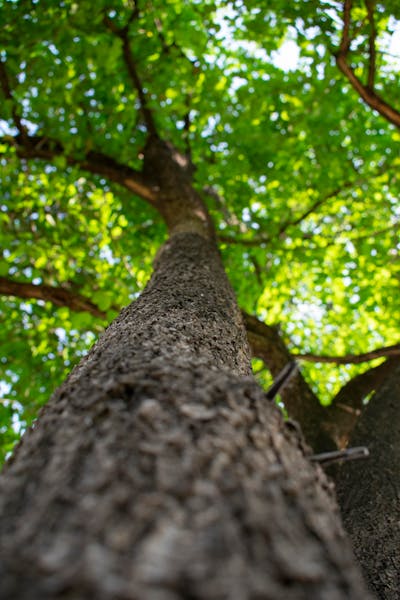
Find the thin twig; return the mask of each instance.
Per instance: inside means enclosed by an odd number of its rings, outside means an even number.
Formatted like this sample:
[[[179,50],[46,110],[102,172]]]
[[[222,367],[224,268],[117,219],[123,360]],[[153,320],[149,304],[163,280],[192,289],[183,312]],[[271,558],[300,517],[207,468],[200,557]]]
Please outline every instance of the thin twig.
[[[367,10],[369,25],[369,56],[368,73],[367,86],[370,90],[374,89],[375,76],[376,70],[376,51],[375,44],[377,31],[376,30],[374,18],[374,10],[373,1],[369,0],[365,0],[365,3]]]
[[[326,452],[309,456],[309,460],[313,462],[317,462],[324,465],[331,464],[337,462],[345,462],[354,460],[365,459],[369,457],[369,451],[367,447],[362,446],[358,447],[354,447],[341,450],[333,451]]]
[[[283,389],[288,383],[293,376],[297,373],[298,369],[298,365],[295,361],[291,361],[287,363],[277,376],[272,384],[265,394],[266,398],[269,400],[274,400],[276,397]]]
[[[311,353],[293,354],[294,357],[298,360],[302,360],[310,362],[330,363],[339,364],[357,364],[378,358],[390,356],[396,356],[400,355],[400,344],[393,345],[375,349],[371,351],[357,355],[353,354],[349,354],[344,356],[320,355],[316,355]]]
[[[256,237],[252,239],[244,239],[236,236],[218,235],[218,240],[223,243],[241,245],[249,247],[258,247],[266,244],[271,241],[269,237]]]

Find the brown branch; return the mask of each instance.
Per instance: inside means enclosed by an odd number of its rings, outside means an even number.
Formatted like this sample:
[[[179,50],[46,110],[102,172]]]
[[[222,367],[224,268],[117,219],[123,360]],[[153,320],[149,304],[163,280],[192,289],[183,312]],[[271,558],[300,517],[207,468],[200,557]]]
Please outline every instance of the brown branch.
[[[345,0],[343,6],[343,25],[342,36],[338,52],[335,55],[337,66],[346,77],[353,88],[359,95],[371,108],[375,110],[389,122],[400,128],[400,113],[373,91],[369,84],[364,85],[356,75],[353,69],[348,63],[348,58],[351,40],[350,32],[352,0]],[[375,47],[371,58],[371,39],[374,35],[374,29],[370,36],[370,65],[368,83],[375,71]]]
[[[278,235],[280,236],[287,231],[289,227],[298,225],[307,218],[313,213],[322,205],[329,200],[335,197],[345,190],[351,188],[356,185],[359,185],[360,180],[351,180],[344,183],[339,187],[335,189],[321,197],[317,200],[307,209],[299,216],[295,219],[291,221],[287,221],[283,224],[279,230]]]
[[[374,10],[373,1],[369,0],[365,0],[370,30],[369,35],[369,59],[368,72],[367,87],[372,91],[374,88],[375,77],[376,67],[376,50],[375,46],[376,36],[376,30],[374,18]]]
[[[11,101],[12,105],[11,112],[14,123],[22,138],[26,141],[28,137],[27,129],[23,124],[20,116],[19,116],[16,104],[11,88],[8,76],[6,69],[6,65],[4,61],[0,59],[0,86],[6,99],[7,100]]]
[[[64,288],[42,284],[38,285],[26,282],[17,282],[2,276],[0,278],[0,295],[7,296],[11,296],[23,299],[36,299],[50,302],[59,307],[67,307],[73,311],[82,312],[88,312],[98,318],[106,319],[106,313],[100,309],[92,302],[88,298]]]
[[[347,181],[337,188],[329,192],[317,200],[304,212],[298,217],[292,221],[288,220],[283,224],[279,230],[278,235],[281,236],[289,227],[298,225],[303,221],[319,207],[332,198],[336,197],[341,193],[356,186],[359,186],[366,182],[369,182],[369,180],[380,176],[387,171],[387,165],[381,165],[368,179],[366,176],[353,179]]]
[[[281,396],[289,415],[299,422],[307,440],[314,449],[322,452],[332,448],[332,440],[339,449],[345,447],[363,408],[363,399],[380,384],[395,365],[400,363],[400,344],[395,354],[381,365],[351,379],[339,392],[329,407],[322,407],[319,403],[318,399],[303,377],[300,372],[296,374],[287,389],[282,390]],[[246,327],[249,341],[253,355],[262,359],[274,378],[287,363],[300,357],[289,351],[275,327],[270,327],[253,316],[242,312]]]
[[[347,64],[346,59],[342,55],[338,54],[336,58],[337,64],[339,68],[346,77],[352,86],[358,93],[363,100],[373,109],[375,110],[388,121],[400,129],[400,112],[395,109],[374,92],[362,84],[355,74],[351,67]]]
[[[344,184],[319,198],[308,208],[300,215],[293,220],[287,220],[281,225],[276,236],[281,237],[287,230],[290,227],[298,225],[313,213],[322,205],[330,199],[335,197],[343,191],[361,183],[365,180],[363,179],[346,181]],[[233,244],[238,244],[251,247],[269,243],[271,240],[270,236],[257,237],[250,239],[245,239],[223,235],[219,235],[218,238],[221,242]],[[204,190],[208,193],[208,190]]]
[[[344,0],[343,7],[343,25],[342,36],[340,44],[340,53],[346,56],[350,50],[351,39],[350,32],[351,16],[352,4],[352,0]]]
[[[346,383],[339,391],[332,401],[332,406],[342,407],[346,407],[359,412],[363,409],[363,401],[366,398],[381,385],[382,385],[393,370],[399,366],[400,362],[399,356],[393,356],[376,367],[370,369],[356,376]]]
[[[400,344],[397,344],[380,348],[364,353],[356,355],[354,354],[350,354],[343,356],[315,355],[310,353],[298,354],[293,354],[293,357],[297,359],[312,362],[343,364],[358,364],[378,358],[392,356],[400,356]]]
[[[121,28],[117,28],[111,18],[106,15],[104,16],[103,21],[106,27],[122,41],[122,52],[124,61],[131,80],[137,92],[139,99],[141,111],[147,130],[150,135],[157,136],[157,130],[151,109],[149,108],[146,94],[140,77],[138,73],[137,66],[132,53],[129,37],[129,26],[131,21],[138,16],[138,9],[136,5],[135,8],[127,25]]]
[[[153,204],[155,199],[155,193],[154,188],[151,182],[139,172],[126,165],[119,163],[111,157],[99,152],[91,151],[81,158],[65,155],[63,146],[58,141],[42,136],[30,136],[25,140],[20,136],[13,137],[5,136],[0,141],[3,143],[14,146],[19,157],[25,159],[32,159],[36,158],[42,160],[51,161],[58,156],[64,156],[68,164],[72,166],[77,166],[82,169],[97,175],[101,175],[133,192],[142,198]]]

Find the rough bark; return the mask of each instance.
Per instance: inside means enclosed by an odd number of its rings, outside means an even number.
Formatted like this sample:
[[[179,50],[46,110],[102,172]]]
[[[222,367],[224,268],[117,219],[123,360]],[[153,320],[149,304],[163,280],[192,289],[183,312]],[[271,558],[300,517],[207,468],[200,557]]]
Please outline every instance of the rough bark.
[[[351,441],[351,445],[364,445],[369,448],[370,457],[367,461],[351,464],[344,464],[336,474],[339,499],[345,525],[352,539],[354,551],[361,565],[370,588],[380,599],[391,600],[398,599],[400,587],[399,541],[400,537],[400,505],[399,501],[400,473],[400,368],[398,367],[370,400],[355,429]]]
[[[155,197],[154,204],[166,224],[170,234],[186,232],[197,233],[211,240],[215,240],[215,230],[206,206],[200,196],[193,187],[193,166],[189,158],[181,153],[171,144],[154,135],[149,135],[144,152],[144,166],[143,173],[146,178],[153,181],[152,191]]]
[[[1,599],[32,600],[95,600],[261,599],[326,600],[367,598],[340,525],[330,487],[322,471],[305,460],[300,440],[282,421],[278,409],[266,399],[250,375],[247,345],[240,315],[217,253],[206,237],[196,234],[174,235],[159,256],[154,276],[142,296],[118,317],[50,401],[33,428],[25,436],[1,477],[0,557]]]

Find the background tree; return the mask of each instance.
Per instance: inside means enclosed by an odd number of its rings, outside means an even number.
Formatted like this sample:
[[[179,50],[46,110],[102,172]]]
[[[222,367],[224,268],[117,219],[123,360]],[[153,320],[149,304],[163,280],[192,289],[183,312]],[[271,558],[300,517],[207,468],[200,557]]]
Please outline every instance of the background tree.
[[[195,165],[195,185],[213,220],[224,263],[242,309],[259,317],[245,317],[254,354],[265,360],[269,372],[254,364],[261,382],[267,385],[292,355],[303,357],[302,372],[282,394],[288,414],[299,420],[308,440],[316,450],[325,450],[333,442],[344,445],[363,404],[351,395],[344,403],[339,391],[346,378],[359,374],[360,353],[367,359],[398,353],[396,294],[398,287],[397,129],[395,115],[397,57],[392,57],[399,10],[391,4],[274,3],[265,11],[249,2],[159,3],[99,5],[42,3],[6,2],[2,7],[5,23],[0,78],[3,97],[2,258],[0,265],[3,321],[2,393],[3,453],[9,452],[19,431],[32,421],[50,391],[91,344],[102,327],[145,286],[155,255],[172,215],[157,215],[155,195],[146,185],[143,167],[148,133],[173,143],[185,163]],[[317,398],[325,403],[339,392],[332,409],[322,410]],[[369,391],[379,382],[373,378]]]

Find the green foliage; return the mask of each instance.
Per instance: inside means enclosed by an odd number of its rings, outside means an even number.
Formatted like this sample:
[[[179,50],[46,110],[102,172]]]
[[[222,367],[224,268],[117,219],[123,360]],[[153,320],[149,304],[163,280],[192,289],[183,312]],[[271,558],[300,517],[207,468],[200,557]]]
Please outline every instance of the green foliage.
[[[130,47],[159,133],[184,151],[189,145],[196,168],[196,185],[204,196],[220,234],[223,259],[242,308],[271,323],[279,323],[288,346],[295,351],[331,354],[357,353],[398,341],[399,245],[398,241],[400,180],[398,176],[400,132],[364,105],[337,69],[332,55],[340,41],[342,19],[340,3],[273,0],[264,8],[253,0],[235,1],[141,1],[139,16],[130,23]],[[103,23],[106,14],[116,28],[127,24],[135,4],[127,0],[74,1],[1,1],[2,32],[1,58],[5,63],[13,98],[0,93],[1,129],[0,275],[17,281],[61,287],[90,299],[107,315],[104,319],[39,300],[3,297],[0,306],[0,394],[0,432],[4,437],[3,454],[9,451],[19,431],[33,420],[40,405],[87,349],[110,318],[140,292],[151,273],[152,258],[165,237],[164,225],[150,206],[110,181],[70,165],[65,155],[83,158],[88,151],[101,152],[128,166],[140,169],[146,134],[138,96],[123,59],[121,40]],[[398,59],[391,57],[391,32],[399,30],[397,2],[379,2],[376,19],[378,56],[377,87],[389,103],[399,98]],[[29,133],[59,141],[66,152],[47,161],[19,159],[9,139],[16,134],[15,113],[20,115]],[[324,402],[357,368],[314,365],[303,370]],[[364,3],[355,4],[355,24],[361,28],[352,49],[352,63],[364,79],[368,69]]]

